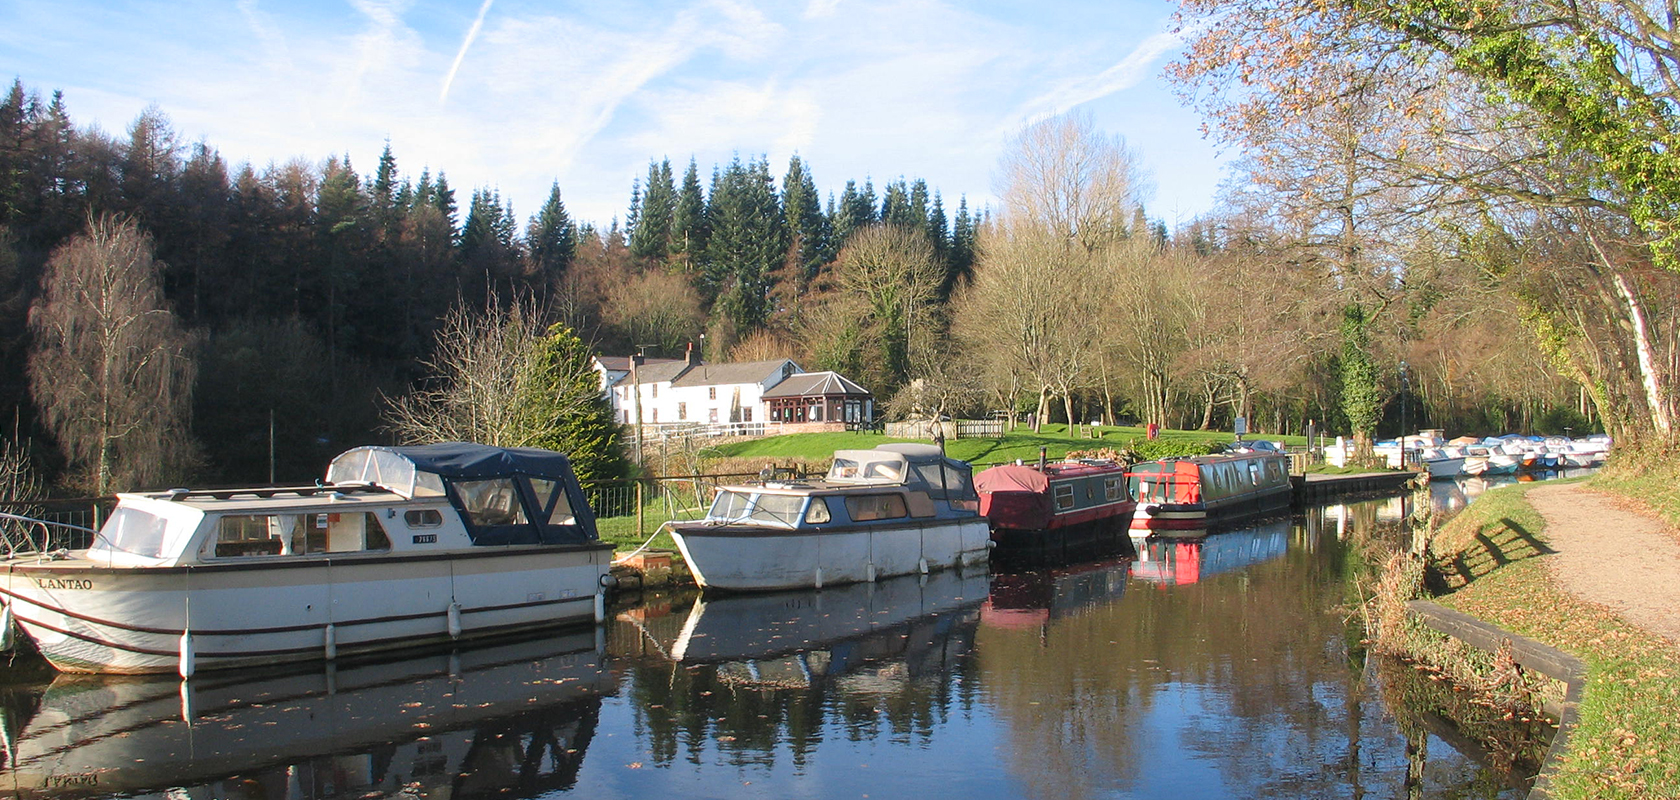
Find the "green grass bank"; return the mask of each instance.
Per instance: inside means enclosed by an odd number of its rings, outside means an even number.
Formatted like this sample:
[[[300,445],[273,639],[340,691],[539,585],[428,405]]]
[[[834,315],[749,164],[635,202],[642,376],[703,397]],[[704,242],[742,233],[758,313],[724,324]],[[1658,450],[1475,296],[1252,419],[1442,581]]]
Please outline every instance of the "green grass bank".
[[[1680,678],[1680,649],[1663,639],[1633,627],[1605,609],[1577,600],[1555,586],[1545,563],[1549,551],[1545,520],[1525,498],[1531,486],[1517,485],[1489,491],[1437,532],[1432,543],[1431,580],[1437,602],[1573,654],[1587,663],[1589,672],[1578,722],[1552,788],[1558,798],[1680,798]],[[1497,682],[1495,660],[1470,656],[1441,641],[1445,638],[1379,613],[1378,644],[1453,674],[1467,667],[1481,671],[1484,685]],[[1680,492],[1673,469],[1651,471],[1619,469],[1591,479],[1591,486],[1635,498],[1673,520],[1672,509],[1680,508]],[[1384,583],[1406,583],[1391,570]]]

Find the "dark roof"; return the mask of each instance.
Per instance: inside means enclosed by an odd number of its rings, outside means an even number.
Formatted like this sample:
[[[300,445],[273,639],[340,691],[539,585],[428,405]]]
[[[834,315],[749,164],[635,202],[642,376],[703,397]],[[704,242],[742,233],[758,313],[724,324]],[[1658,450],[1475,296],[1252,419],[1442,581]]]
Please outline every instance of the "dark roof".
[[[606,371],[629,372],[631,368],[631,356],[597,356],[596,359]],[[672,363],[682,363],[684,359],[647,358],[640,369],[645,370],[654,365]]]
[[[446,442],[419,446],[370,446],[362,449],[391,452],[410,461],[416,469],[435,473],[445,478],[460,479],[481,479],[519,475],[556,478],[572,476],[568,458],[561,453],[537,448],[504,448],[465,442]]]
[[[673,382],[691,367],[686,360],[677,359],[644,364],[637,372],[637,378],[641,384],[646,384],[666,382]]]
[[[871,393],[854,382],[832,371],[794,374],[764,393],[763,398],[823,396],[844,395],[869,396]]]
[[[799,366],[787,358],[762,361],[698,366],[683,373],[673,381],[673,386],[680,387],[756,383],[763,381],[779,371],[786,365],[792,365],[794,372],[799,372]],[[643,383],[649,382],[645,367],[641,375]]]

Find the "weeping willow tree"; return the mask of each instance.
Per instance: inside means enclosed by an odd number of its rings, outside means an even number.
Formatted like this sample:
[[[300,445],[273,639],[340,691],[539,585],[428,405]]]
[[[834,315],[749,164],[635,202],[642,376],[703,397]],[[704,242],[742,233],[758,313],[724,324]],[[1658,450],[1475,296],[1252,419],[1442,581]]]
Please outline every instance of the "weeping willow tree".
[[[179,477],[198,460],[188,430],[196,365],[192,354],[195,338],[183,330],[165,304],[159,280],[162,265],[154,260],[152,241],[132,220],[106,216],[91,220],[87,230],[57,250],[47,264],[42,295],[31,310],[30,327],[35,341],[29,364],[31,392],[45,422],[55,436],[80,486],[101,495],[120,489],[141,488]]]

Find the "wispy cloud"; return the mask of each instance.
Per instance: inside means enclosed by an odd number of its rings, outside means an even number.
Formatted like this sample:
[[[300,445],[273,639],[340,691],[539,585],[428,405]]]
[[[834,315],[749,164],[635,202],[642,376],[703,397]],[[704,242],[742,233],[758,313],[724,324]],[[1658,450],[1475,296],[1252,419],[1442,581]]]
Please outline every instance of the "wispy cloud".
[[[1035,97],[1019,107],[1005,129],[1013,129],[1036,120],[1063,113],[1080,105],[1136,86],[1147,77],[1147,72],[1158,59],[1177,48],[1186,38],[1185,33],[1177,31],[1162,31],[1147,37],[1117,63],[1097,74],[1068,80]]]
[[[469,28],[441,85],[438,99],[440,104],[446,101],[450,88],[453,83],[468,50],[478,35],[483,25],[485,18],[493,4],[493,0],[484,0],[475,19]]]

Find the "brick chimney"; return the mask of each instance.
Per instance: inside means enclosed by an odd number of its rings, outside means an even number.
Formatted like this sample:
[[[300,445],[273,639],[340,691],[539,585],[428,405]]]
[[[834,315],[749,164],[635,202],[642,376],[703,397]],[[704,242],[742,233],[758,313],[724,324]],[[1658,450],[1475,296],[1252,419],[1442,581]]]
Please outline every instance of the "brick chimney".
[[[688,342],[685,359],[688,366],[693,367],[699,365],[699,359],[694,347],[694,342]]]

